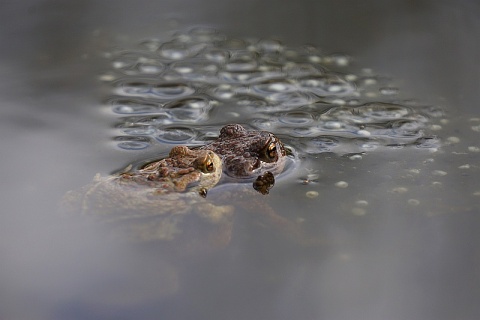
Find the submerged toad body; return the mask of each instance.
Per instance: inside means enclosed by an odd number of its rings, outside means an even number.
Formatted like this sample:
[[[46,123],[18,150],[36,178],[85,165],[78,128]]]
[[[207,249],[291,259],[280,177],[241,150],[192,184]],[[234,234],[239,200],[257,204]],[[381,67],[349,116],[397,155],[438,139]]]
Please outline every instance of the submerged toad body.
[[[111,235],[129,240],[146,241],[175,239],[191,248],[201,233],[202,244],[213,247],[222,246],[229,242],[233,210],[229,205],[214,205],[205,200],[207,190],[217,184],[222,174],[222,161],[212,150],[192,150],[184,146],[177,146],[172,149],[168,157],[148,164],[140,168],[115,175],[104,177],[97,175],[92,183],[80,189],[68,192],[62,202],[62,211],[83,213],[114,226]],[[193,230],[195,237],[189,235],[189,230]]]
[[[208,199],[204,199],[208,190],[218,183],[223,173],[238,181],[258,179],[254,182],[254,189],[265,195],[274,184],[274,173],[280,173],[285,165],[286,155],[283,144],[271,133],[264,131],[248,131],[236,123],[222,128],[218,139],[207,145],[194,149],[183,146],[174,147],[167,158],[151,162],[144,166],[115,175],[104,177],[97,175],[92,183],[79,190],[68,192],[63,201],[64,206],[86,214],[115,226],[112,231],[124,238],[141,241],[164,240],[175,240],[176,245],[183,242],[190,248],[202,245],[209,247],[217,247],[227,245],[231,236],[234,208],[231,203],[244,208],[252,206],[252,202],[260,202],[258,198],[243,186],[235,187],[234,193],[221,190]],[[253,205],[255,212],[278,225],[278,221],[283,221],[263,205]]]

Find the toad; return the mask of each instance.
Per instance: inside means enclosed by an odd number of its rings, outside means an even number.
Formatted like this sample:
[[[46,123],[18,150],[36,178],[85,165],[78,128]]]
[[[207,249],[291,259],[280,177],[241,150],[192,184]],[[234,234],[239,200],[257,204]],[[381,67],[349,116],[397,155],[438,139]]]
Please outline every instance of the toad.
[[[250,181],[257,178],[253,185],[256,190],[265,195],[274,183],[274,174],[281,173],[285,165],[286,155],[285,149],[281,141],[272,133],[265,131],[249,131],[239,124],[230,124],[223,127],[220,132],[218,139],[206,145],[198,148],[202,150],[211,150],[221,156],[223,163],[223,169],[225,174],[229,177],[239,181],[245,180]]]
[[[168,157],[145,165],[137,169],[129,168],[121,173],[105,177],[97,174],[93,182],[78,190],[70,191],[65,195],[61,204],[63,212],[80,212],[109,225],[109,236],[130,241],[147,242],[156,240],[175,241],[175,245],[186,251],[197,250],[199,245],[205,248],[222,247],[229,242],[231,234],[233,207],[228,205],[214,205],[205,199],[208,190],[219,182],[222,171],[222,161],[212,150],[192,150],[185,146],[176,146],[171,151]]]

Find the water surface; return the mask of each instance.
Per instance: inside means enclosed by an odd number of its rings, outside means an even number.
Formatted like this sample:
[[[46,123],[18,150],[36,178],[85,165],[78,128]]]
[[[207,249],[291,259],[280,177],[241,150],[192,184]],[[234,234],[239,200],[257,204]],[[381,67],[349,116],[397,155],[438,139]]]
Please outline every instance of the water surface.
[[[478,110],[478,6],[471,2],[425,1],[409,4],[394,1],[341,4],[296,2],[281,7],[269,1],[236,4],[213,1],[198,3],[111,3],[103,1],[67,7],[51,0],[6,5],[1,15],[9,27],[2,30],[1,81],[2,189],[0,295],[0,318],[47,319],[194,319],[357,319],[477,319],[480,281],[478,241],[480,117]],[[199,145],[214,138],[222,124],[238,121],[253,129],[269,130],[278,135],[297,156],[264,201],[281,216],[298,225],[317,243],[305,245],[251,212],[238,207],[232,241],[224,250],[180,258],[166,255],[154,245],[140,246],[105,241],[103,228],[92,225],[85,229],[82,219],[60,219],[54,208],[65,192],[89,183],[96,172],[106,175],[134,161],[164,154],[175,144]]]

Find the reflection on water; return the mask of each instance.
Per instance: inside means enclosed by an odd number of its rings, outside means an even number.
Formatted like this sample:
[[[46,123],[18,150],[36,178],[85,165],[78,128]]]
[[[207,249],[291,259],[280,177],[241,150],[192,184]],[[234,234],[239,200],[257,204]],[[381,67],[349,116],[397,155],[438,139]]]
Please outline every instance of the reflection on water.
[[[358,5],[324,2],[263,6],[258,1],[221,4],[190,3],[179,11],[203,21],[214,21],[238,37],[232,39],[213,29],[196,28],[142,41],[147,34],[164,33],[165,21],[157,17],[168,3],[143,1],[125,11],[124,1],[113,7],[100,0],[72,8],[50,0],[18,4],[22,15],[10,15],[12,4],[5,5],[0,15],[15,28],[1,29],[10,36],[2,45],[0,67],[9,78],[1,83],[2,105],[2,182],[0,226],[0,318],[11,319],[460,319],[479,319],[480,279],[478,237],[480,203],[478,134],[480,126],[476,97],[474,58],[478,52],[478,11],[473,4],[463,8],[447,1],[396,2],[368,1]],[[210,190],[211,201],[226,194],[250,208],[236,206],[231,242],[223,249],[181,255],[155,243],[145,245],[107,240],[108,227],[86,220],[84,216],[57,217],[53,207],[67,190],[87,184],[97,171],[106,174],[131,162],[156,157],[177,144],[199,145],[216,138],[222,123],[238,122],[277,133],[295,155],[286,173],[278,179],[270,195],[257,202],[231,184]],[[126,29],[140,35],[132,44],[108,51],[106,62],[93,59],[104,42],[116,42],[100,25],[117,34]],[[380,66],[384,63],[403,75],[412,75],[406,85],[361,68],[355,58],[361,54]],[[342,54],[327,54],[312,45],[298,46],[298,42],[308,41],[353,53],[353,57]],[[94,80],[102,72],[102,100],[95,95]],[[438,93],[445,96],[441,108],[425,100]],[[419,87],[414,101],[403,87]],[[368,21],[367,29],[351,34],[354,29]],[[244,26],[235,24],[239,15],[247,20]],[[188,234],[198,230],[192,221]],[[260,39],[244,38],[258,33]],[[269,35],[279,33],[280,42]]]

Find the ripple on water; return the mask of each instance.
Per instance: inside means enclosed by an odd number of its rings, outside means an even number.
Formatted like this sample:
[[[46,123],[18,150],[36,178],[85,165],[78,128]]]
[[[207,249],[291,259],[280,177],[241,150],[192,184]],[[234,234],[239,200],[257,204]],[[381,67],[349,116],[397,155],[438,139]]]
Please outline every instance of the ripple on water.
[[[117,146],[122,149],[129,150],[141,150],[150,147],[151,143],[150,139],[148,137],[138,136],[118,136],[113,139],[117,142]]]
[[[156,139],[160,142],[171,144],[179,144],[192,143],[198,135],[197,131],[191,128],[187,127],[175,126],[170,127],[166,127],[161,129],[158,129],[158,133],[156,135]]]
[[[135,96],[147,98],[154,98],[164,100],[176,99],[194,94],[195,89],[184,83],[166,82],[158,83],[158,81],[152,80],[129,81],[124,79],[115,83],[116,87],[116,93],[123,96]]]
[[[165,64],[159,60],[149,52],[137,51],[127,52],[129,51],[123,51],[116,54],[112,62],[112,65],[115,70],[119,72],[129,76],[150,75],[155,75],[161,73],[165,68]]]
[[[292,125],[307,125],[311,123],[313,123],[314,119],[312,114],[308,112],[296,111],[291,111],[293,112],[288,112],[283,114],[279,117],[279,121],[282,123]]]
[[[384,122],[404,118],[412,113],[412,109],[406,106],[395,104],[377,102],[367,103],[360,106],[354,108],[353,112],[359,116],[365,119],[365,122],[373,122],[382,121]]]
[[[200,59],[196,59],[191,61],[179,61],[171,64],[170,69],[178,73],[184,79],[190,81],[207,81],[214,82],[216,77],[216,73],[220,70],[218,65],[208,60]]]
[[[201,97],[191,97],[183,99],[176,100],[166,104],[163,107],[175,120],[185,122],[197,122],[208,119],[209,117],[208,113],[211,108],[211,102],[209,99]]]
[[[348,69],[353,60],[345,54],[324,55],[319,48],[312,46],[289,47],[275,39],[247,39],[229,38],[212,28],[194,28],[186,31],[175,33],[167,40],[147,39],[131,50],[118,50],[110,54],[112,66],[111,75],[112,97],[107,101],[114,113],[128,116],[119,118],[120,123],[116,126],[125,136],[125,140],[117,140],[121,148],[135,150],[148,147],[155,141],[168,144],[197,143],[211,138],[197,131],[188,127],[194,124],[210,123],[213,114],[220,119],[217,126],[209,128],[216,133],[225,124],[222,115],[235,115],[238,122],[250,124],[254,128],[288,136],[298,143],[298,148],[308,153],[334,152],[347,153],[368,151],[383,146],[397,148],[409,145],[423,149],[437,149],[441,141],[428,133],[429,129],[439,131],[442,127],[432,123],[433,119],[444,116],[443,109],[433,106],[424,106],[413,100],[402,100],[400,89],[390,84],[391,80],[375,74],[371,69],[365,69],[357,73]],[[330,71],[329,67],[342,72]],[[228,108],[223,114],[221,108]]]
[[[327,152],[332,152],[334,151],[336,147],[338,147],[339,143],[338,139],[333,137],[329,137],[319,136],[321,137],[316,137],[308,140],[304,145],[303,148],[306,153],[313,154],[317,154]]]
[[[152,113],[158,111],[158,104],[153,103],[139,100],[127,99],[114,99],[109,102],[112,106],[112,111],[118,114],[135,114]]]
[[[308,76],[300,78],[298,82],[300,87],[303,91],[311,92],[321,97],[330,96],[344,96],[349,95],[355,92],[356,88],[354,84],[347,81],[339,76],[335,75],[331,75],[325,74],[326,75],[312,76]]]
[[[149,126],[133,125],[132,126],[124,127],[119,127],[123,133],[127,135],[136,136],[147,136],[155,134],[156,130],[157,129],[153,126]]]
[[[206,47],[206,44],[198,43],[191,43],[187,41],[183,41],[179,40],[176,40],[164,43],[158,48],[158,52],[160,56],[166,59],[173,60],[180,60],[188,58],[194,56]]]
[[[231,71],[221,70],[218,74],[220,82],[236,84],[252,84],[272,79],[278,77],[281,73],[273,71],[266,72],[262,71],[253,70]]]

